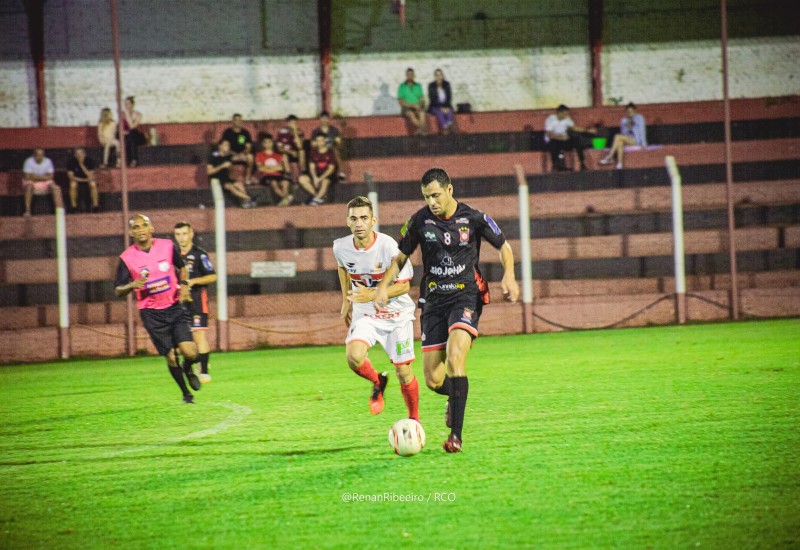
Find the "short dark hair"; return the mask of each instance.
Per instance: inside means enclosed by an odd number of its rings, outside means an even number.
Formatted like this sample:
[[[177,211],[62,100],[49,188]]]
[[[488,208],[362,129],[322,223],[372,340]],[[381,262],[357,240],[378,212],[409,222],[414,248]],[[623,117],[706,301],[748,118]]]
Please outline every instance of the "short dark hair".
[[[635,104],[633,102],[629,102],[626,107],[627,108],[631,108],[635,109],[637,108]]]
[[[326,110],[323,110],[320,114],[319,116],[320,118],[325,117],[330,117],[330,113]]]
[[[289,121],[293,120],[297,120],[297,117],[293,114],[291,114],[287,116],[286,120]]]
[[[568,111],[569,109],[569,107],[564,104],[561,104],[557,107],[556,111],[559,112]]]
[[[135,102],[135,96],[131,95],[126,97],[125,100],[130,100],[132,103]]]
[[[364,196],[357,196],[348,202],[347,207],[348,211],[353,208],[362,207],[367,207],[370,209],[370,213],[374,213],[373,206],[372,202],[368,198]]]
[[[232,116],[232,118],[237,118],[237,117],[241,118],[243,116],[239,113],[234,113]]]
[[[178,229],[187,228],[192,229],[192,227],[190,223],[185,221],[181,221],[177,223],[176,223],[174,227],[174,229]]]
[[[267,132],[262,132],[258,134],[258,138],[260,142],[266,139],[273,140],[274,140],[273,135]]]
[[[450,178],[444,169],[440,168],[431,168],[424,173],[421,179],[421,186],[425,186],[428,185],[434,181],[439,182],[442,187],[452,184]]]

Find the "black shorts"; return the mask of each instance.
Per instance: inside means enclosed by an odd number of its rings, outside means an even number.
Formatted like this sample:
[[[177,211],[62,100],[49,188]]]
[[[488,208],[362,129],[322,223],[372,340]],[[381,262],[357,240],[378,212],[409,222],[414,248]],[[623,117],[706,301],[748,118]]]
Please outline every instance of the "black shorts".
[[[482,310],[483,304],[477,291],[463,291],[450,294],[441,294],[437,296],[429,295],[424,305],[421,317],[422,352],[445,349],[450,332],[456,329],[462,329],[468,332],[473,340],[478,337],[478,323]]]
[[[174,304],[168,308],[160,310],[152,309],[141,309],[140,313],[143,324],[159,354],[165,356],[181,342],[193,342],[191,331],[192,317],[187,309],[180,304]]]
[[[269,186],[272,182],[279,183],[285,180],[288,182],[287,177],[283,175],[266,175],[261,177],[260,184],[264,186]]]
[[[191,290],[192,301],[183,304],[188,311],[191,317],[191,331],[198,331],[207,330],[208,326],[208,295],[206,286],[195,286]]]

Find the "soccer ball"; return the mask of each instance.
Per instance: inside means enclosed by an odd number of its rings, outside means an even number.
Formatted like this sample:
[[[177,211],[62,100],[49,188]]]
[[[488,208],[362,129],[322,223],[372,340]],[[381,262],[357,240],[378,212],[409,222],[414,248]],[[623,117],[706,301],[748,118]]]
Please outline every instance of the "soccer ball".
[[[390,429],[388,435],[389,442],[396,454],[406,457],[415,455],[421,451],[425,444],[426,438],[425,432],[421,424],[416,420],[405,418],[394,423]]]

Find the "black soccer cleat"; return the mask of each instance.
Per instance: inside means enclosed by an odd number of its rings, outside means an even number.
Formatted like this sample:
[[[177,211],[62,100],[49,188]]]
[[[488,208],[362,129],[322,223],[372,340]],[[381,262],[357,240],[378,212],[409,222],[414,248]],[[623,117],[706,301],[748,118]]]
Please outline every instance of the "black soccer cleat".
[[[183,370],[187,380],[191,388],[196,391],[200,390],[202,386],[199,379],[194,373],[191,365],[184,365]]]
[[[379,380],[374,386],[372,394],[370,398],[370,412],[374,415],[380,414],[384,407],[384,401],[383,394],[388,383],[388,375],[386,371],[378,375]]]
[[[190,394],[185,394],[183,397],[183,403],[186,404],[194,404],[194,400],[193,395],[189,393]]]

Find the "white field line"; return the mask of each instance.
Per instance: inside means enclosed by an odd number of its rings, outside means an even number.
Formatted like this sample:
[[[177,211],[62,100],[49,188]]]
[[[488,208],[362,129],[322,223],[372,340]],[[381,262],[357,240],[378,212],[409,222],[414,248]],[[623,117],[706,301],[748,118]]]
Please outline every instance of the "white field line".
[[[194,432],[181,436],[170,438],[160,442],[121,450],[106,454],[105,457],[111,457],[153,449],[185,441],[192,440],[215,435],[224,431],[241,423],[245,417],[252,413],[251,409],[244,405],[215,402],[207,403],[207,404],[226,408],[232,411],[227,417],[217,424],[207,429]]]

